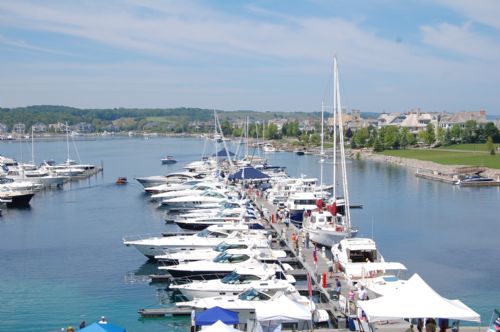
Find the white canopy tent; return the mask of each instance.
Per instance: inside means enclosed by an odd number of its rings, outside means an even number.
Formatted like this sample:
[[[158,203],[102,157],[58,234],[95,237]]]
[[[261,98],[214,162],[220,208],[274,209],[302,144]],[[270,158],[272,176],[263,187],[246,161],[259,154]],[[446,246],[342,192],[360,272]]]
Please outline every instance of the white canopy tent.
[[[357,304],[365,313],[369,321],[373,323],[377,321],[386,320],[408,318],[425,318],[429,317],[438,318],[444,318],[467,321],[480,322],[480,315],[458,300],[449,300],[441,296],[430,287],[418,274],[414,274],[406,284],[393,293],[382,297],[367,301],[358,301]]]
[[[213,324],[202,328],[201,331],[206,332],[241,332],[241,330],[236,329],[223,323],[223,322],[219,320]]]
[[[294,322],[304,320],[311,321],[312,317],[310,309],[306,306],[294,301],[286,296],[284,295],[273,300],[260,303],[256,303],[255,310],[256,308],[256,317],[259,322],[267,321]]]
[[[257,327],[257,331],[270,332],[281,332],[281,324],[285,322],[307,322],[309,328],[312,323],[312,314],[310,308],[307,306],[294,301],[285,295],[283,295],[274,300],[258,303],[255,305],[256,318],[259,323]]]

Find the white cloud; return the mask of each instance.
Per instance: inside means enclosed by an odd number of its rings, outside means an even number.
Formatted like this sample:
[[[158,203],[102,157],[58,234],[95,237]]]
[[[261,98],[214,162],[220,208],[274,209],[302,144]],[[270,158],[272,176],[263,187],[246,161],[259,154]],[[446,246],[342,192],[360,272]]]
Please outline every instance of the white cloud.
[[[482,36],[472,31],[471,30],[471,24],[465,24],[461,26],[452,25],[447,23],[442,23],[436,26],[425,26],[421,27],[421,31],[423,34],[423,41],[428,44],[434,46],[447,50],[459,53],[463,55],[471,56],[477,59],[485,59],[498,62],[500,51],[500,45],[497,40]]]
[[[439,2],[452,9],[460,13],[465,16],[469,19],[474,21],[491,27],[497,29],[495,30],[500,30],[500,1],[494,0],[483,0],[479,1],[461,0],[439,0]]]

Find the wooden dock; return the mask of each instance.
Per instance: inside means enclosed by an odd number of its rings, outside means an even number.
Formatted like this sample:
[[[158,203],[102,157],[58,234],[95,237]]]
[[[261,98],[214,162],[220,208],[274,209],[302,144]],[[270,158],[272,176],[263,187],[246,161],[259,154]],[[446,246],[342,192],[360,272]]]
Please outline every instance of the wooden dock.
[[[453,177],[453,175],[438,173],[440,172],[425,172],[418,170],[415,174],[417,177],[435,181],[451,184],[456,184],[458,178]]]

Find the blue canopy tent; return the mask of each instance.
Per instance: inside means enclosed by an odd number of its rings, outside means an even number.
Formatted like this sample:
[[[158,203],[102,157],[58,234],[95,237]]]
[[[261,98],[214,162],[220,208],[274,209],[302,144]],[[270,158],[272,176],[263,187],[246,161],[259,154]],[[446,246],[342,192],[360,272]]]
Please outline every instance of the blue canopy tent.
[[[215,154],[211,155],[214,157],[225,158],[236,156],[235,155],[234,153],[230,151],[225,151],[227,150],[223,149],[221,150]]]
[[[252,167],[246,167],[242,169],[241,169],[235,173],[229,176],[229,180],[249,180],[262,179],[266,179],[270,178],[268,175]]]
[[[100,323],[96,322],[92,324],[80,330],[80,331],[89,332],[126,332],[125,328],[120,327],[109,323]]]
[[[195,324],[198,326],[212,325],[219,320],[226,324],[234,325],[239,323],[238,313],[233,311],[229,310],[216,306],[199,313],[196,313],[195,320]]]

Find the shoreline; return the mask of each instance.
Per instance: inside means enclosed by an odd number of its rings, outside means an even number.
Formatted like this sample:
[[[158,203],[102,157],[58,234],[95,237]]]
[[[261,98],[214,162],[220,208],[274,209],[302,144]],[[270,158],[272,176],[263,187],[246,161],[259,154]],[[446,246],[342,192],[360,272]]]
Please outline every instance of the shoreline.
[[[421,170],[433,173],[437,173],[451,176],[457,173],[457,169],[464,167],[474,167],[476,166],[464,165],[445,165],[434,162],[408,158],[389,156],[375,153],[369,150],[351,150],[351,157],[356,159],[356,154],[359,152],[360,159],[370,160],[390,164],[397,165],[416,170],[414,171]],[[481,173],[486,177],[496,178],[500,177],[500,170],[481,166],[477,166],[485,171]]]

